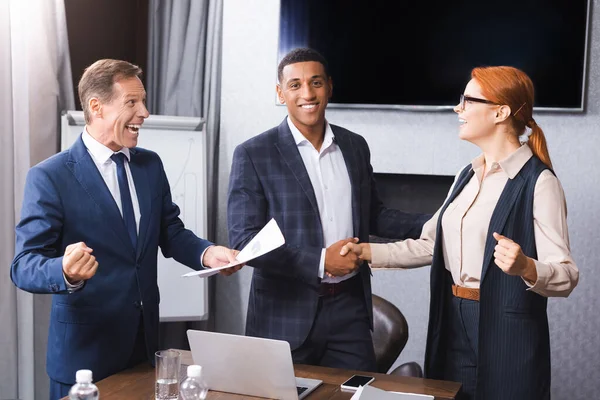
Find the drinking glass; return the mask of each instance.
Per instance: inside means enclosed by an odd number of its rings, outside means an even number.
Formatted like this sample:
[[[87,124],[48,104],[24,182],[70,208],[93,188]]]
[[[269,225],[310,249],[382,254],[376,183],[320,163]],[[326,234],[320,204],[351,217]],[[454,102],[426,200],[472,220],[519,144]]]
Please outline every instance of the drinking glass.
[[[176,400],[179,396],[179,375],[181,360],[181,356],[180,352],[173,350],[164,350],[155,352],[155,362],[156,366],[155,370],[156,374],[155,397],[158,400]]]

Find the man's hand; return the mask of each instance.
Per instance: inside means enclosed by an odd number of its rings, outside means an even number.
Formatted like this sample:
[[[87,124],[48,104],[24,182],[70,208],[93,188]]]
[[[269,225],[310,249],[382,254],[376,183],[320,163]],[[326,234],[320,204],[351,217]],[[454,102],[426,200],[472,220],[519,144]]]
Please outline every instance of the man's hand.
[[[506,237],[494,232],[493,236],[498,242],[494,250],[495,264],[503,270],[506,274],[520,276],[533,284],[538,280],[537,272],[534,261],[523,253],[520,246],[510,239]]]
[[[205,267],[212,268],[220,267],[236,261],[236,257],[240,251],[227,248],[223,246],[211,246],[205,251],[202,263]],[[241,264],[236,266],[229,268],[220,271],[220,274],[228,276],[240,270],[245,264]]]
[[[80,242],[71,244],[66,247],[62,263],[62,267],[65,278],[72,284],[89,279],[94,276],[98,267],[98,263],[93,255],[92,256],[93,249],[89,248],[84,242]]]
[[[359,244],[350,242],[347,243],[341,248],[340,255],[345,256],[351,252],[355,254],[360,260],[364,261],[371,262],[371,248],[369,243],[361,243]]]
[[[356,270],[362,262],[353,251],[345,256],[340,256],[341,249],[345,244],[350,242],[354,243],[358,243],[358,238],[346,238],[348,239],[341,240],[333,244],[326,249],[325,260],[325,272],[329,277],[338,276],[344,276]]]

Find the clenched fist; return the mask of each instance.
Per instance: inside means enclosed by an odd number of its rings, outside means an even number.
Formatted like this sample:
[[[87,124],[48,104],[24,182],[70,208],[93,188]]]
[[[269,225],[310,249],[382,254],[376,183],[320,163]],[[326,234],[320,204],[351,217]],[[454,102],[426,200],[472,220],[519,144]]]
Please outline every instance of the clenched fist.
[[[80,242],[71,244],[66,247],[62,265],[63,272],[67,280],[72,284],[89,279],[94,276],[98,267],[98,263],[93,255],[92,256],[93,249],[89,248],[84,242]]]
[[[520,245],[508,238],[495,232],[494,231],[493,236],[498,242],[494,249],[494,261],[497,266],[503,270],[506,274],[511,275],[521,276],[531,283],[535,283],[537,280],[537,273],[534,260],[526,256],[522,251]]]

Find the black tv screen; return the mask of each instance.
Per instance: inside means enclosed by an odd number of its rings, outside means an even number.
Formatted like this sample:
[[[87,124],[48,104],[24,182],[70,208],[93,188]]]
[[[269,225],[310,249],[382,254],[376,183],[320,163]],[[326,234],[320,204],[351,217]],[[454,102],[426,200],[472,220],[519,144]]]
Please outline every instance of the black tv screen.
[[[572,111],[583,111],[589,7],[588,0],[504,0],[500,1],[470,0],[451,1],[443,0],[422,1],[384,0],[281,0],[279,51],[279,60],[294,47],[309,47],[321,52],[328,61],[334,87],[331,103],[334,107],[371,107],[421,109],[447,109],[456,105],[474,66],[507,65],[523,69],[535,84],[537,109]]]

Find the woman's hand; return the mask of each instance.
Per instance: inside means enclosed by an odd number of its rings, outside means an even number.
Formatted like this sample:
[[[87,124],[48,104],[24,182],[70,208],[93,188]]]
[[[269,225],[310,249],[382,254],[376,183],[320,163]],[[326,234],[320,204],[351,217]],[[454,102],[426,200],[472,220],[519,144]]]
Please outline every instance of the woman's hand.
[[[521,276],[532,284],[534,284],[537,280],[537,272],[533,258],[528,257],[523,253],[519,244],[506,237],[494,232],[493,236],[498,242],[494,250],[495,264],[503,270],[506,274],[510,275]]]
[[[340,251],[340,255],[344,256],[352,251],[360,260],[364,261],[371,262],[371,248],[369,243],[362,243],[358,244],[349,242],[342,247]]]

